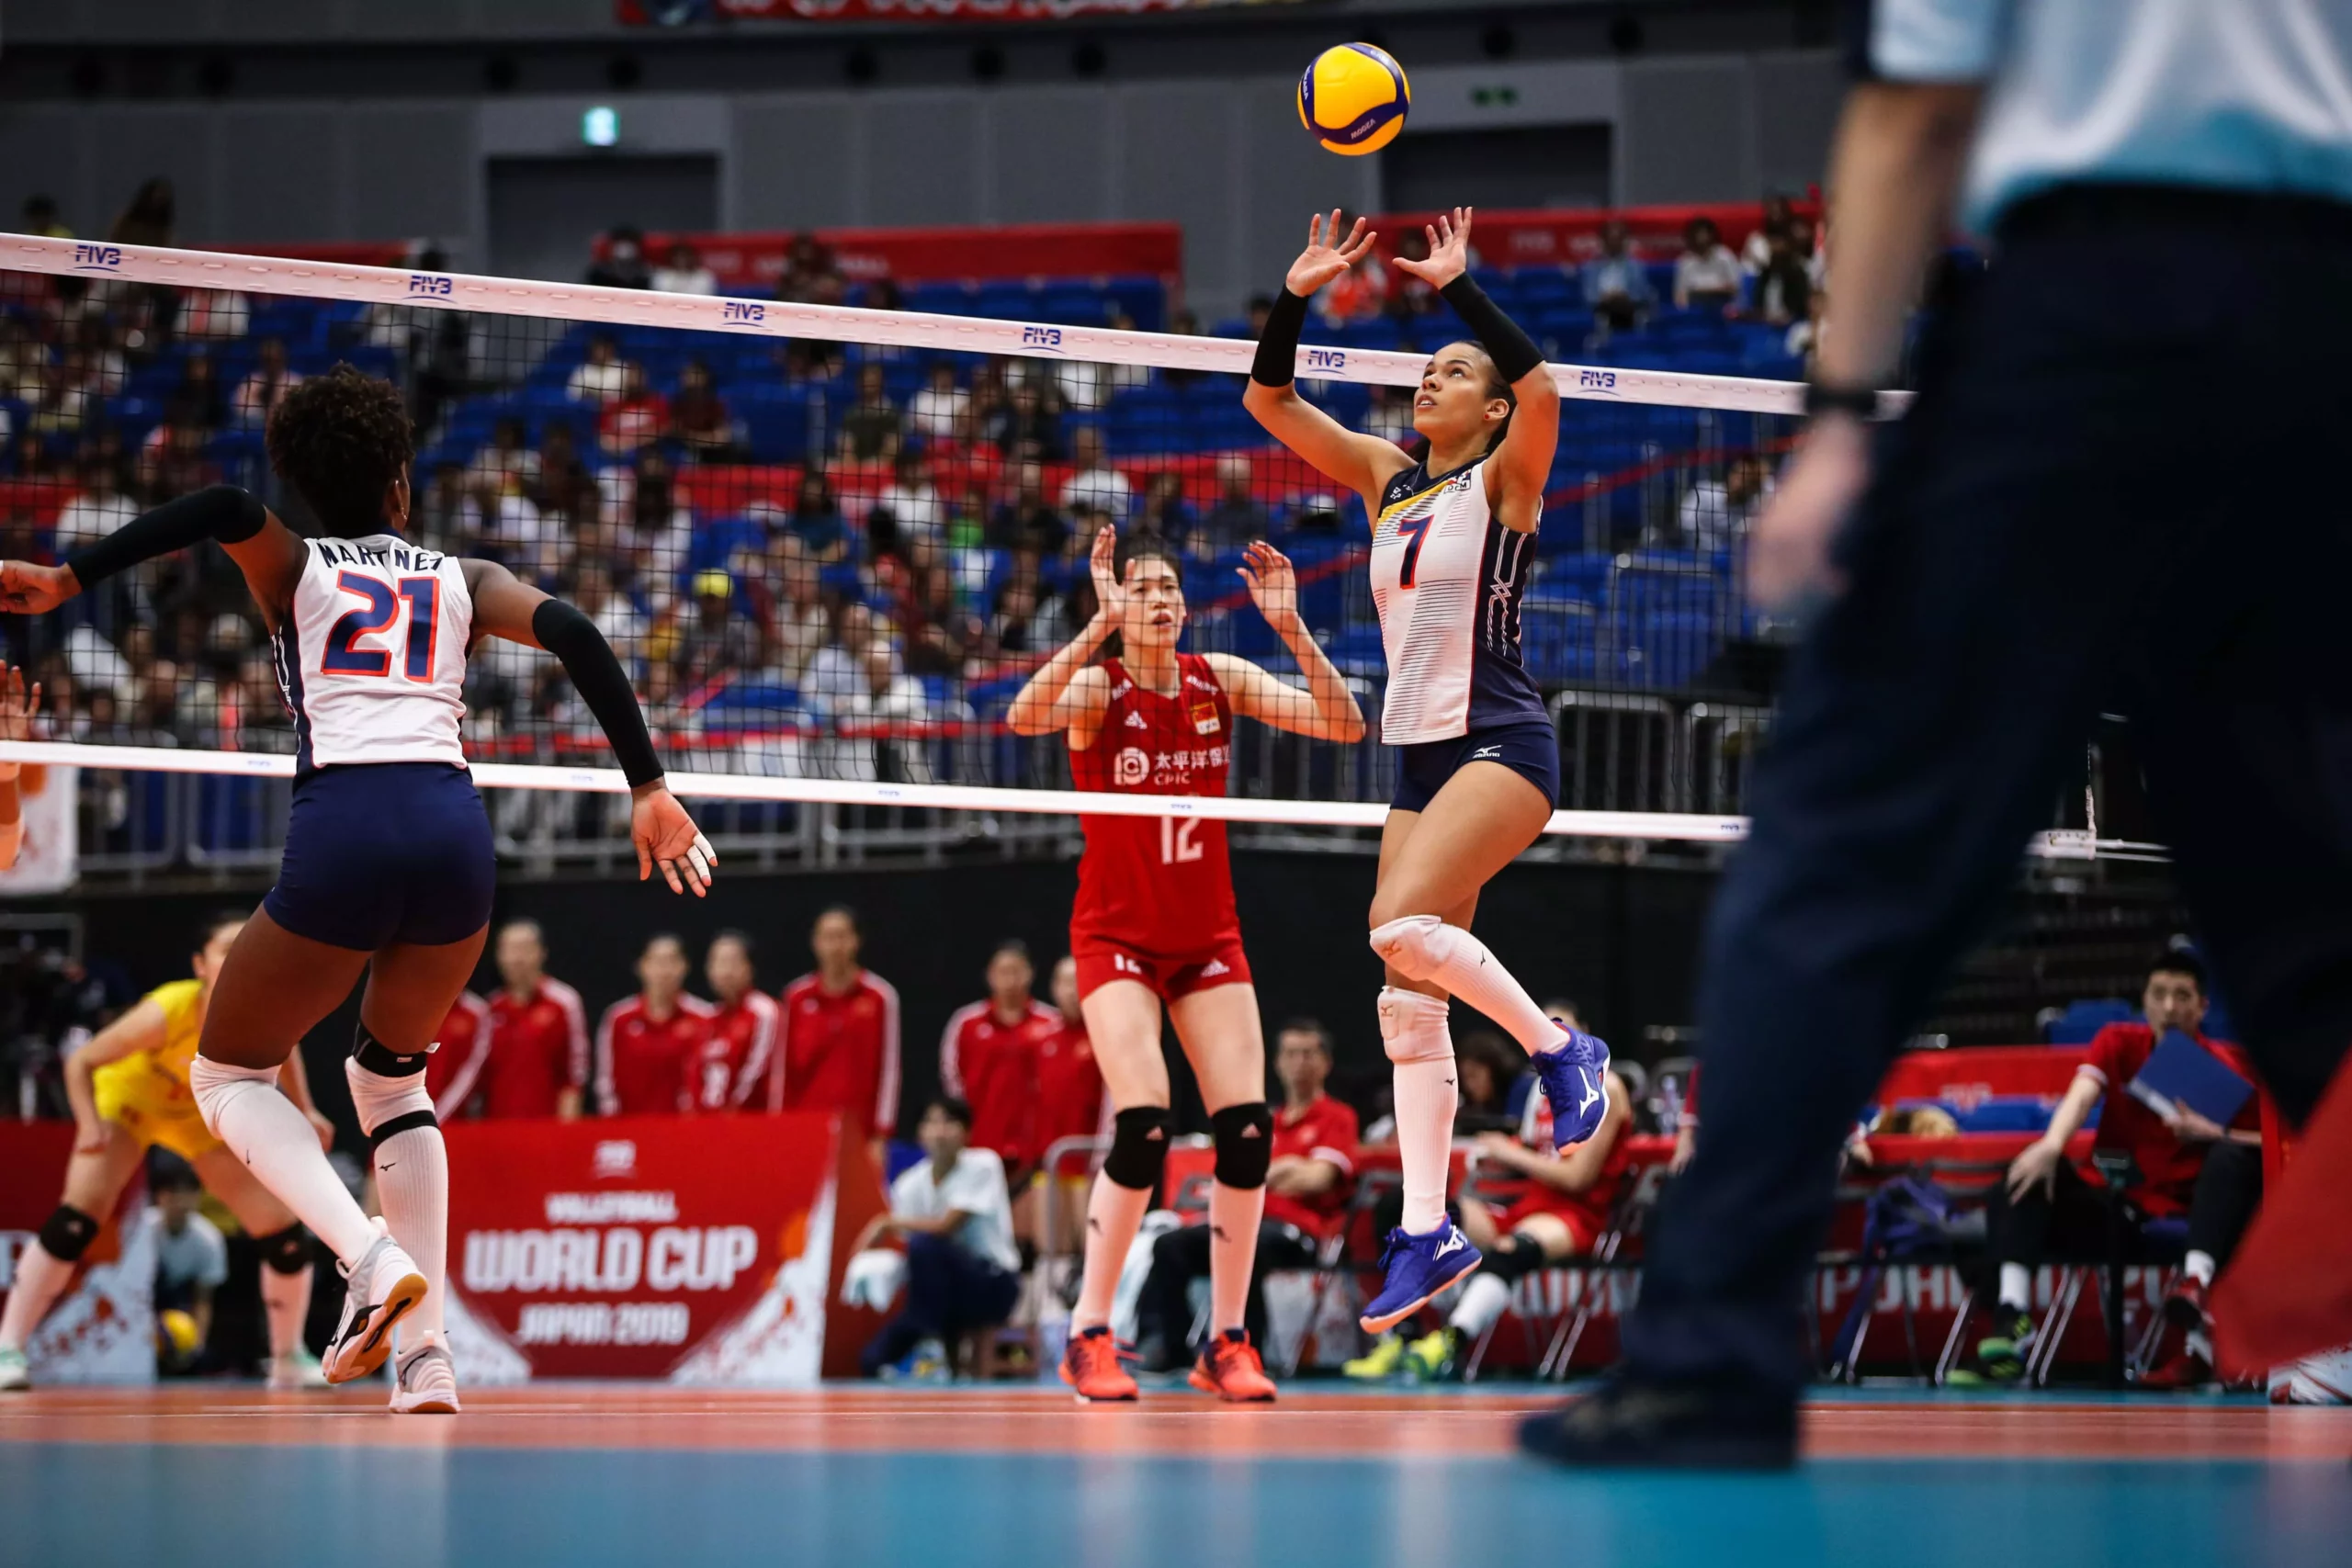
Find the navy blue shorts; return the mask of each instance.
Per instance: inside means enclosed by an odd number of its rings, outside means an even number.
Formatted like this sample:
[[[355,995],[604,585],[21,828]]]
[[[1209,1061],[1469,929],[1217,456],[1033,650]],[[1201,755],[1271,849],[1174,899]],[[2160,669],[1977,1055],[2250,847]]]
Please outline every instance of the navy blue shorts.
[[[338,947],[372,953],[391,944],[446,945],[469,937],[489,924],[497,870],[492,831],[480,796],[468,771],[443,763],[402,762],[328,767],[296,784],[279,877],[262,905],[275,923],[298,935]]]
[[[1551,724],[1542,720],[1526,720],[1475,731],[1460,738],[1397,747],[1400,770],[1391,808],[1419,812],[1424,810],[1441,789],[1464,764],[1476,761],[1497,761],[1521,774],[1543,792],[1547,802],[1556,808],[1559,794],[1558,739]]]

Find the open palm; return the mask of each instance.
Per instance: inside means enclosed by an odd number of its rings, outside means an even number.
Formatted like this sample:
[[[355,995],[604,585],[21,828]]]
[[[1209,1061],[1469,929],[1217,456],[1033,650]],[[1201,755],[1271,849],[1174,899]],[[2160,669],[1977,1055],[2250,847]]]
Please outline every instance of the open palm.
[[[1398,269],[1439,289],[1465,274],[1470,265],[1469,237],[1475,209],[1464,207],[1453,209],[1450,215],[1441,215],[1435,224],[1424,226],[1429,250],[1427,259],[1417,261],[1399,255],[1393,263]]]
[[[0,676],[0,741],[24,741],[33,739],[32,721],[39,709],[42,687],[37,682],[32,684],[28,693],[21,667],[4,665],[5,676]]]
[[[1236,570],[1245,581],[1251,599],[1270,625],[1279,629],[1299,620],[1297,584],[1294,565],[1283,554],[1264,541],[1254,542],[1247,548],[1243,565]]]
[[[1091,551],[1090,569],[1098,604],[1098,615],[1105,622],[1115,626],[1123,615],[1128,598],[1127,591],[1119,579],[1117,561],[1117,536],[1114,525],[1106,525],[1098,531]]]
[[[1348,269],[1368,251],[1377,236],[1366,228],[1365,219],[1358,218],[1343,242],[1340,237],[1341,210],[1336,209],[1329,214],[1327,232],[1325,217],[1318,213],[1311,220],[1308,243],[1290,268],[1284,282],[1290,292],[1305,299]]]

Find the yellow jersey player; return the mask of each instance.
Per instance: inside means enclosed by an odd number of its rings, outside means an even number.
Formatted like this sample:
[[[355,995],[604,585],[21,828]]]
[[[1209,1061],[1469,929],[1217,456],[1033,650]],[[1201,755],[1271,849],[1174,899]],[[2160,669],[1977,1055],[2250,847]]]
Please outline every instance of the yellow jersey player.
[[[245,918],[229,913],[209,920],[200,932],[189,978],[160,986],[66,1060],[64,1075],[77,1130],[61,1202],[20,1258],[0,1321],[0,1391],[29,1387],[26,1346],[30,1334],[72,1280],[75,1269],[151,1147],[166,1148],[187,1162],[257,1244],[263,1258],[261,1287],[271,1344],[270,1383],[275,1388],[323,1387],[323,1375],[301,1341],[313,1284],[311,1240],[289,1211],[205,1127],[187,1080],[218,972]],[[279,1084],[312,1123],[324,1145],[332,1141],[332,1126],[311,1106],[298,1055],[289,1059]]]

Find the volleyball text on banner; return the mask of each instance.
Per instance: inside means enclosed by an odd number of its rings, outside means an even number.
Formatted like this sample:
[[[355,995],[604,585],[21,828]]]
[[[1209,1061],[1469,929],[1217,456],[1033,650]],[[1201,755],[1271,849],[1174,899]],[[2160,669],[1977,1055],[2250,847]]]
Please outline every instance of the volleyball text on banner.
[[[32,1375],[40,1383],[152,1382],[156,1366],[153,1295],[157,1253],[147,1219],[145,1183],[131,1180],[82,1258],[74,1281],[34,1331],[26,1348]],[[74,1127],[63,1121],[0,1122],[0,1303],[13,1284],[18,1262],[58,1202],[58,1184],[73,1150]]]

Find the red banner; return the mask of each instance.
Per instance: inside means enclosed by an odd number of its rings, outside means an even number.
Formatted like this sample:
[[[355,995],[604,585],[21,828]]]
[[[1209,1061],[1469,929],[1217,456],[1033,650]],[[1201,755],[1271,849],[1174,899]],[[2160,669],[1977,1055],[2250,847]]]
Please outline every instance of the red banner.
[[[1076,15],[1109,13],[1127,14],[1300,3],[1296,0],[616,0],[616,18],[625,25],[675,25],[717,19],[797,20],[894,20],[918,24],[944,20],[1046,20]]]
[[[44,1383],[151,1381],[155,1374],[154,1322],[152,1295],[155,1266],[154,1240],[140,1221],[147,1203],[144,1181],[132,1179],[80,1262],[76,1279],[37,1326],[26,1348],[36,1381]],[[74,1139],[72,1123],[62,1121],[0,1122],[0,1302],[5,1302],[17,1262],[58,1202]]]
[[[1151,275],[1173,282],[1182,269],[1182,229],[1174,223],[1120,222],[894,229],[822,229],[814,231],[844,276],[854,280],[888,276],[900,283]],[[780,231],[741,233],[649,233],[643,253],[657,264],[681,238],[698,249],[704,261],[729,291],[769,293],[783,274],[786,251],[797,235]],[[600,260],[606,253],[607,240],[600,235],[594,249]]]
[[[813,1384],[826,1361],[828,1309],[838,1251],[882,1201],[865,1148],[840,1141],[831,1117],[791,1115],[709,1118],[636,1118],[566,1123],[535,1121],[460,1122],[447,1129],[452,1176],[449,1256],[453,1342],[468,1382],[509,1382],[537,1377],[666,1378],[677,1382],[739,1384]]]
[[[1624,221],[1633,251],[1646,260],[1670,260],[1681,252],[1683,228],[1695,217],[1713,220],[1726,244],[1738,250],[1763,222],[1763,208],[1759,202],[1626,208],[1618,209],[1478,210],[1475,217],[1472,244],[1480,264],[1499,267],[1577,265],[1599,254],[1600,231],[1612,219]],[[1392,255],[1398,242],[1435,219],[1433,212],[1376,215],[1369,220],[1380,235],[1379,249]],[[1807,201],[1792,204],[1795,216],[1810,222],[1818,221],[1819,204]]]

